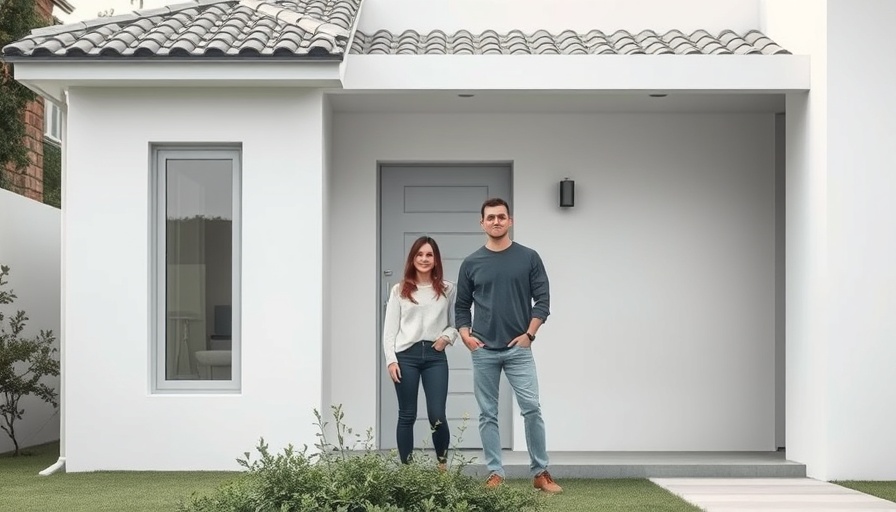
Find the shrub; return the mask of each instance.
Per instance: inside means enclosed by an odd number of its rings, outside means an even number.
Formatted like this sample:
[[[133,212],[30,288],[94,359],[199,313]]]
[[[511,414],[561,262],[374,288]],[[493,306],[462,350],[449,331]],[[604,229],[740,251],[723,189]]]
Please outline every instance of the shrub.
[[[453,450],[450,471],[439,471],[435,459],[422,452],[416,454],[410,464],[401,464],[395,453],[383,454],[372,449],[372,434],[369,428],[364,441],[344,424],[341,406],[332,406],[332,413],[335,420],[335,443],[331,443],[326,437],[327,427],[318,410],[314,412],[319,430],[316,451],[310,454],[307,445],[301,451],[289,446],[280,453],[272,453],[263,439],[257,444],[258,460],[251,460],[249,451],[237,462],[248,470],[237,479],[222,486],[209,496],[195,496],[178,508],[182,512],[470,512],[518,512],[539,509],[539,498],[534,492],[506,486],[490,489],[485,488],[482,481],[463,474],[463,468],[470,463]]]
[[[45,140],[43,144],[43,203],[57,208],[61,208],[61,147],[56,143]]]
[[[4,314],[0,311],[0,417],[3,421],[0,427],[13,441],[15,456],[19,455],[20,451],[15,428],[16,421],[22,419],[25,410],[20,406],[20,401],[23,396],[32,395],[56,407],[57,392],[42,381],[44,376],[60,376],[60,363],[55,356],[57,349],[53,346],[55,338],[51,331],[41,330],[35,338],[27,338],[22,335],[28,318],[23,310],[8,318],[9,331],[3,326]],[[12,304],[16,296],[13,292],[0,290],[0,305]],[[0,266],[0,289],[8,283],[5,278],[9,275],[9,266]]]

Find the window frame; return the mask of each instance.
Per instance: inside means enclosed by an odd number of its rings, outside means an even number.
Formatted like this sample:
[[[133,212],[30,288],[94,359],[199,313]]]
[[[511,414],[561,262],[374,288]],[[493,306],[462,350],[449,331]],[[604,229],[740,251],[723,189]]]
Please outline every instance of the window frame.
[[[176,394],[201,392],[210,393],[232,393],[241,391],[241,219],[242,147],[237,145],[151,145],[150,185],[150,291],[151,299],[149,352],[150,356],[151,391],[155,394]],[[232,253],[231,272],[232,286],[231,299],[232,329],[231,380],[167,380],[166,375],[166,338],[168,325],[166,297],[167,275],[166,243],[167,239],[167,187],[166,160],[228,160],[232,162]]]

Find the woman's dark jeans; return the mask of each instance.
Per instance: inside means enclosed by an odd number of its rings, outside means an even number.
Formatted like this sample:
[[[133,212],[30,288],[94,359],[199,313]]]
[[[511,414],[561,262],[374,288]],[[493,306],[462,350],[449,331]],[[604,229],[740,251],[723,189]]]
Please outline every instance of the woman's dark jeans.
[[[419,341],[404,351],[396,353],[401,374],[400,382],[395,384],[399,407],[397,430],[397,446],[402,463],[408,463],[414,446],[414,426],[417,416],[418,390],[422,381],[426,402],[428,420],[432,429],[433,446],[439,462],[445,462],[450,441],[450,435],[446,417],[446,405],[448,386],[448,366],[446,354],[434,349],[432,341]]]

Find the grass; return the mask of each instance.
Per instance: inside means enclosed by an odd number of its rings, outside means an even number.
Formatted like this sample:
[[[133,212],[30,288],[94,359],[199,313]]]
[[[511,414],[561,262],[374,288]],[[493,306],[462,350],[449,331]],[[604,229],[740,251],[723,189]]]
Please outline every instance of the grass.
[[[48,510],[65,510],[69,512],[144,511],[171,511],[182,500],[194,493],[207,494],[221,484],[236,477],[234,472],[124,472],[58,473],[48,477],[39,476],[38,472],[56,462],[58,451],[58,442],[26,449],[28,455],[15,458],[0,454],[0,510],[14,510],[18,512],[42,512]],[[585,480],[563,479],[564,494],[544,497],[543,512],[610,511],[643,512],[659,512],[700,511],[696,508],[647,480]],[[531,488],[531,482],[527,480],[509,480],[506,485]]]
[[[202,493],[209,492],[222,483],[235,477],[235,472],[99,472],[64,474],[58,473],[47,477],[39,476],[38,472],[53,464],[58,458],[58,443],[52,443],[22,450],[29,455],[14,457],[0,454],[0,509],[21,512],[44,512],[50,510],[64,510],[70,512],[118,512],[125,510],[130,512],[173,511],[178,502],[196,492]]]
[[[564,493],[552,496],[545,496],[543,512],[580,512],[604,511],[613,512],[659,512],[700,511],[701,509],[688,503],[648,480],[642,479],[605,479],[601,480],[583,479],[562,479],[557,482],[562,485]],[[531,487],[531,480],[508,480],[509,485]]]
[[[835,481],[833,483],[878,497],[890,501],[896,502],[896,481]]]

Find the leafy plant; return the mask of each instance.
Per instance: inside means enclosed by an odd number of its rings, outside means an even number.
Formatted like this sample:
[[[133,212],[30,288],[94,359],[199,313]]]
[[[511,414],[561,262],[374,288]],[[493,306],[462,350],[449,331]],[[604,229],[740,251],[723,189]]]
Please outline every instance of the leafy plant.
[[[61,208],[61,149],[55,142],[49,142],[45,140],[43,144],[43,183],[44,203],[57,208]]]
[[[21,398],[27,395],[33,395],[57,407],[57,391],[41,381],[46,376],[58,376],[60,372],[60,362],[54,357],[57,350],[53,345],[55,338],[51,331],[41,330],[38,336],[31,338],[23,337],[27,316],[21,310],[8,319],[9,331],[3,324],[5,317],[0,310],[0,392],[2,396],[0,403],[0,415],[3,421],[0,427],[12,440],[14,445],[14,455],[18,456],[20,451],[15,429],[15,423],[22,418],[25,411],[20,405]],[[6,291],[1,288],[8,283],[6,279],[10,270],[8,266],[0,266],[0,305],[11,304],[17,296],[11,291]]]
[[[489,489],[479,480],[463,474],[463,468],[470,463],[454,451],[450,471],[439,471],[436,459],[421,451],[410,464],[401,464],[396,453],[381,453],[373,449],[371,428],[363,438],[345,425],[341,406],[331,406],[334,423],[333,440],[328,437],[329,425],[318,411],[314,410],[318,430],[316,451],[310,452],[306,444],[300,451],[291,445],[279,453],[273,453],[262,438],[257,446],[258,458],[253,460],[249,452],[236,461],[248,471],[241,477],[221,487],[209,496],[194,496],[180,507],[181,512],[467,512],[517,512],[538,510],[541,504],[535,492],[507,486]]]
[[[24,112],[27,103],[35,99],[36,95],[13,78],[13,66],[0,58],[0,187],[7,188],[11,185],[6,173],[21,170],[29,164],[28,150],[24,142],[26,131]],[[47,24],[36,13],[34,0],[5,0],[0,3],[0,48],[12,42],[27,36],[30,30]]]

